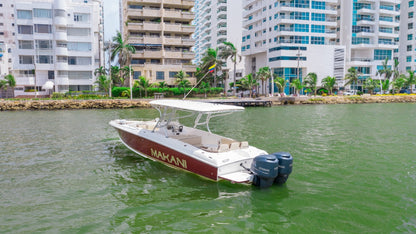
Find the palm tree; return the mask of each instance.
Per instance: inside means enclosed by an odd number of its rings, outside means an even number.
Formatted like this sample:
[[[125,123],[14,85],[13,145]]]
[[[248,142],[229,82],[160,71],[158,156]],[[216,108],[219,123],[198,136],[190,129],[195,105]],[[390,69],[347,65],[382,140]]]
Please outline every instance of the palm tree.
[[[329,90],[329,91],[332,96],[333,89],[336,83],[336,78],[334,77],[328,76],[322,80],[322,83],[324,87],[328,90]]]
[[[284,90],[287,84],[287,83],[285,79],[286,78],[275,76],[274,78],[274,82],[278,88],[280,93],[282,94],[283,92],[284,94]]]
[[[118,66],[111,66],[111,78],[112,82],[114,85],[115,86],[119,86],[124,83],[124,80],[122,76],[120,76],[121,70]]]
[[[108,92],[110,83],[110,79],[106,78],[108,77],[104,75],[99,75],[101,76],[98,76],[96,81],[94,82],[98,84],[100,92],[101,91]]]
[[[237,59],[239,63],[240,61],[241,63],[241,57],[238,53],[236,47],[230,42],[224,42],[222,43],[226,46],[221,49],[220,57],[225,60],[229,59],[233,62],[234,66],[234,71],[233,69],[234,74],[233,79],[233,84],[236,84],[236,69]],[[233,86],[233,96],[237,95],[236,94],[236,87]]]
[[[416,72],[414,71],[412,71],[408,70],[409,76],[407,79],[407,83],[405,85],[409,87],[410,87],[411,91],[412,94],[413,92],[413,85],[416,84],[416,78],[414,73]]]
[[[354,88],[356,83],[358,85],[359,78],[359,74],[357,70],[356,71],[355,67],[352,67],[348,69],[348,73],[346,75],[344,79],[348,81],[344,84],[347,85],[352,84]]]
[[[206,99],[207,97],[207,92],[210,87],[210,84],[207,82],[201,82],[200,86],[200,90],[201,88],[204,92],[205,96]]]
[[[373,94],[373,90],[378,87],[379,87],[378,81],[374,80],[370,78],[367,78],[364,83],[364,88],[366,88],[370,94]]]
[[[94,74],[96,76],[107,75],[107,71],[105,70],[104,66],[100,66],[100,67],[95,69]]]
[[[147,97],[147,92],[148,90],[151,86],[150,82],[146,77],[142,76],[141,76],[138,78],[140,79],[135,81],[134,87],[139,87],[139,88],[144,90],[145,92],[145,97]]]
[[[397,79],[392,82],[393,89],[393,93],[395,93],[395,91],[400,91],[401,87],[402,89],[408,81],[407,77],[403,74],[401,75],[397,78]]]
[[[124,67],[126,65],[130,64],[131,56],[131,55],[135,53],[136,51],[135,47],[127,43],[128,39],[127,37],[126,40],[123,40],[122,35],[118,30],[117,33],[112,39],[113,43],[111,48],[112,50],[110,58],[112,62],[118,55],[118,63],[120,67]]]
[[[217,85],[216,74],[217,72],[215,71],[221,71],[222,69],[222,64],[223,62],[220,57],[219,59],[218,48],[216,49],[208,48],[205,53],[203,58],[201,60],[202,62],[200,66],[201,68],[201,72],[204,74],[208,72],[210,67],[214,65],[216,65],[214,73],[214,79],[213,86],[216,87]]]
[[[125,66],[120,69],[123,85],[126,80],[130,80],[130,76],[133,76],[134,70],[129,67],[131,66]],[[127,82],[128,84],[130,83],[128,82]]]
[[[270,69],[267,65],[266,67],[261,67],[257,73],[257,75],[256,73],[257,78],[261,80],[263,89],[262,91],[265,96],[266,94],[266,88],[264,84],[264,80],[265,81],[270,78],[272,74],[271,73]]]
[[[250,94],[250,97],[252,97],[253,88],[259,85],[256,78],[251,74],[251,73],[247,75],[240,80],[241,84],[243,88],[249,90]]]
[[[159,82],[159,88],[165,89],[163,88],[168,88],[168,84],[164,81],[160,81],[162,82]]]
[[[393,77],[393,80],[397,79],[400,75],[399,68],[399,61],[396,59],[393,60],[394,64],[392,72],[393,74],[392,73]]]
[[[382,63],[382,69],[379,69],[376,73],[376,75],[380,75],[380,76],[384,75],[385,81],[384,81],[382,87],[383,85],[383,90],[384,90],[388,92],[389,88],[389,84],[391,83],[390,79],[393,74],[393,71],[389,65],[388,67],[388,58],[386,57],[384,61]],[[387,83],[386,81],[387,79],[388,81]],[[387,85],[387,87],[384,86]]]
[[[184,94],[184,98],[186,93],[186,88],[190,87],[191,85],[190,81],[187,79],[185,78],[190,77],[182,70],[175,75],[175,78],[177,78],[176,83],[177,84],[179,89],[182,88],[183,88]]]
[[[293,79],[291,83],[290,82],[290,87],[293,87],[295,89],[295,93],[298,95],[299,95],[299,91],[304,88],[304,86],[300,80],[301,79]]]
[[[317,86],[318,78],[316,73],[311,72],[309,73],[308,73],[304,80],[305,86],[309,88],[314,92],[314,96],[316,96]]]
[[[2,89],[6,90],[7,88],[7,81],[5,80],[0,80],[0,89]]]

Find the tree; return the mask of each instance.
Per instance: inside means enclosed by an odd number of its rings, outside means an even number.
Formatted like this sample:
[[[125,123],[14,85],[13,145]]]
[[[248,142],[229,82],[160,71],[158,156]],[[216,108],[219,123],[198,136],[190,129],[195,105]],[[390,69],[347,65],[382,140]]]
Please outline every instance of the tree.
[[[122,77],[121,81],[122,81],[124,85],[124,81],[129,80],[130,80],[130,76],[133,76],[134,72],[134,70],[129,67],[131,66],[125,66],[120,69],[121,75],[121,79]]]
[[[117,66],[111,66],[111,78],[112,82],[114,85],[115,86],[121,86],[124,82],[124,80],[122,76],[120,76],[121,74],[121,69]]]
[[[261,67],[257,73],[256,75],[258,79],[260,79],[262,83],[262,88],[263,88],[262,92],[265,96],[266,94],[266,88],[264,84],[264,80],[265,81],[270,78],[272,74],[271,73],[270,69],[267,65],[266,67]]]
[[[12,88],[14,88],[16,86],[16,82],[14,76],[11,74],[9,74],[5,76],[4,79],[5,79],[8,86]]]
[[[285,79],[286,78],[275,76],[274,78],[274,82],[278,88],[280,93],[282,94],[283,92],[284,94],[284,90],[287,84],[287,83]]]
[[[304,86],[300,80],[301,79],[293,79],[291,83],[290,82],[290,87],[293,87],[295,89],[295,93],[298,95],[299,95],[299,91],[304,88]]]
[[[208,48],[205,53],[202,59],[201,60],[202,62],[200,66],[201,70],[202,73],[205,74],[209,71],[209,67],[216,65],[215,70],[213,73],[214,79],[213,86],[216,87],[217,85],[216,74],[217,72],[215,71],[221,71],[222,69],[222,64],[223,62],[220,57],[219,59],[218,48],[216,49]]]
[[[190,87],[191,85],[190,81],[186,78],[189,77],[183,70],[180,70],[175,76],[176,79],[177,77],[176,83],[178,86],[178,88],[183,88],[184,96],[185,97],[186,92],[186,88]]]
[[[356,84],[358,85],[359,76],[358,71],[354,68],[356,67],[352,67],[348,69],[348,73],[346,75],[344,79],[348,81],[344,84],[346,85],[350,85],[349,84],[353,85],[354,88]]]
[[[389,65],[388,64],[388,58],[386,57],[384,61],[382,63],[382,69],[379,69],[376,73],[376,75],[380,75],[380,76],[384,75],[385,80],[389,80],[389,82],[392,75],[393,75],[393,71]]]
[[[328,76],[322,80],[322,83],[325,88],[329,91],[332,96],[333,93],[333,89],[336,83],[336,78],[334,77]]]
[[[160,81],[162,82],[159,82],[159,88],[163,88],[161,89],[165,88],[168,88],[168,84],[164,81]]]
[[[5,80],[0,80],[0,89],[2,89],[6,90],[7,88],[7,81]]]
[[[112,39],[113,43],[111,48],[112,50],[110,58],[112,62],[118,55],[118,63],[120,67],[124,67],[126,65],[130,64],[131,56],[131,55],[135,53],[136,51],[135,47],[127,43],[128,38],[125,39],[127,40],[123,40],[122,35],[118,30],[117,33]]]
[[[96,81],[94,82],[98,84],[99,91],[108,92],[110,84],[110,79],[106,78],[108,77],[104,75],[99,75],[101,76],[98,76]]]
[[[413,85],[416,84],[416,78],[414,73],[416,72],[414,71],[410,71],[410,70],[408,71],[409,77],[407,79],[407,84],[406,82],[405,86],[410,87],[411,91],[412,94],[413,92]]]
[[[378,87],[379,87],[378,81],[376,80],[370,79],[372,78],[367,78],[364,83],[364,88],[367,89],[370,94],[373,94],[374,89]]]
[[[393,62],[394,63],[392,72],[393,78],[393,80],[395,80],[400,76],[399,67],[399,61],[396,59],[394,59]]]
[[[236,84],[236,69],[237,59],[240,63],[241,61],[241,57],[238,53],[236,47],[230,42],[224,42],[222,43],[226,46],[222,48],[220,55],[221,58],[225,60],[229,59],[233,62],[234,66],[234,71],[233,69],[234,74],[233,79],[233,84]],[[233,86],[233,96],[237,95],[236,94],[236,87]]]
[[[144,90],[145,94],[145,97],[147,97],[147,92],[148,90],[151,86],[150,82],[146,77],[142,76],[141,76],[138,78],[140,79],[135,81],[134,87],[139,87],[139,88]]]
[[[206,99],[207,97],[207,92],[210,87],[209,83],[207,82],[201,82],[200,85],[200,89],[201,89],[203,90],[205,95],[204,95]]]
[[[253,77],[253,76],[251,73],[247,75],[240,80],[241,84],[243,88],[249,90],[250,94],[250,97],[252,97],[253,88],[258,85],[257,79]]]
[[[95,69],[94,74],[96,76],[107,75],[107,71],[105,70],[104,66],[100,66],[100,67]]]
[[[397,79],[392,82],[393,89],[393,93],[398,92],[403,88],[408,81],[407,77],[403,74],[401,75],[397,78]]]
[[[304,80],[305,86],[309,88],[313,91],[315,96],[316,96],[317,86],[318,78],[316,73],[311,72],[309,73],[308,73]]]

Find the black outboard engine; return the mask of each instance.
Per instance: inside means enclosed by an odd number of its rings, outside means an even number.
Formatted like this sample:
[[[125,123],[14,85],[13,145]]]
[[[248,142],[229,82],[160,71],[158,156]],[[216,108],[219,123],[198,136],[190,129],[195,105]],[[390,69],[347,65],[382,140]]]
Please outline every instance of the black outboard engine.
[[[279,152],[271,154],[273,155],[278,159],[279,165],[278,176],[275,178],[274,182],[277,184],[284,184],[287,180],[290,173],[291,175],[293,164],[293,158],[290,153],[286,152]]]
[[[278,170],[279,162],[276,156],[272,155],[259,155],[253,159],[253,163],[251,165],[251,171],[254,175],[253,180],[253,185],[258,186],[262,188],[266,188],[272,186],[273,183],[278,174]]]

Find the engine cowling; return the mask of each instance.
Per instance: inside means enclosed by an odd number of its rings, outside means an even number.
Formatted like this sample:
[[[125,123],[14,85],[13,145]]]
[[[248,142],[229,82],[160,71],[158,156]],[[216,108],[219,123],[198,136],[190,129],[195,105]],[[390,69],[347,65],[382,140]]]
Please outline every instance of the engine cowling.
[[[279,163],[278,168],[279,166],[278,175],[274,181],[277,184],[284,184],[288,178],[292,171],[293,165],[293,158],[291,154],[287,152],[278,152],[271,154],[273,155],[277,158]]]
[[[279,165],[279,161],[276,156],[272,155],[260,155],[254,158],[250,169],[254,176],[253,179],[253,185],[258,186],[262,188],[266,188],[271,186],[278,175]]]

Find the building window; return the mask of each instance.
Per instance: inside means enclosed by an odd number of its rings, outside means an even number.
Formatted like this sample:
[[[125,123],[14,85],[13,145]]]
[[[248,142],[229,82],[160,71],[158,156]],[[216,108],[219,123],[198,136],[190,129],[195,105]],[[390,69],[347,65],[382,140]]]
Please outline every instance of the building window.
[[[325,44],[325,38],[323,37],[317,37],[311,36],[311,44],[316,44],[321,45]]]
[[[53,69],[52,71],[48,71],[48,79],[54,79],[54,75],[55,76]]]
[[[42,64],[53,64],[53,56],[47,55],[40,55],[38,56],[37,57],[37,61],[35,62]]]
[[[408,23],[408,29],[413,29],[413,23]]]
[[[68,78],[71,79],[92,79],[92,72],[90,71],[68,71]]]
[[[53,48],[52,41],[48,40],[36,40],[36,47],[37,49],[46,50],[51,49]]]
[[[51,9],[39,9],[35,8],[34,10],[33,8],[33,13],[34,17],[39,18],[52,18],[52,13]]]
[[[91,65],[92,61],[91,57],[77,57],[72,56],[68,57],[68,64],[71,65]]]
[[[88,23],[90,19],[90,15],[88,14],[74,13],[74,21],[77,22],[81,22]]]
[[[19,40],[19,49],[32,49],[34,48],[34,44],[33,41],[23,40]]]
[[[412,40],[412,36],[413,38],[412,34],[408,34],[407,36],[407,40]]]
[[[51,25],[45,24],[37,24],[33,25],[35,26],[35,32],[38,33],[48,33],[48,34],[52,33],[52,29]]]
[[[409,7],[413,7],[414,5],[414,1],[412,0],[410,1],[409,1],[408,5]]]
[[[30,10],[17,10],[17,18],[20,19],[32,19],[32,11]]]
[[[174,76],[176,76],[178,72],[171,72],[173,71],[169,72],[169,78],[177,78]]]
[[[133,79],[139,79],[139,78],[141,75],[141,71],[134,71],[133,74]]]
[[[312,13],[312,21],[325,21],[325,14],[317,13]]]
[[[18,25],[18,33],[21,34],[33,34],[33,27],[30,25]]]
[[[34,57],[32,56],[19,56],[19,64],[33,64]]]
[[[411,62],[411,56],[407,56],[406,58],[406,62]]]
[[[88,52],[86,51],[91,51],[91,43],[85,42],[68,42],[67,45],[68,51],[83,51]]]
[[[408,15],[409,20],[411,18],[413,18],[414,14],[414,12],[409,12]]]
[[[311,25],[311,32],[318,33],[325,33],[325,26],[323,25]]]
[[[412,51],[412,45],[407,45],[407,51]]]
[[[90,36],[90,29],[88,28],[67,28],[67,35],[70,36]]]
[[[392,51],[390,50],[380,50],[376,49],[375,51],[374,49],[374,60],[385,60],[387,57],[389,61],[392,57]]]
[[[164,80],[164,72],[162,71],[156,71],[156,79],[159,80]]]

